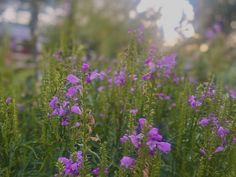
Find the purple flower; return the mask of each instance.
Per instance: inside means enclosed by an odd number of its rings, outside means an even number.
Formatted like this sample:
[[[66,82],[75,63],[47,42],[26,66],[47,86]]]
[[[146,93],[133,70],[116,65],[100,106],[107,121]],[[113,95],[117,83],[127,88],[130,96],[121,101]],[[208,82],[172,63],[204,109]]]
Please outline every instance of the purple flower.
[[[64,166],[67,166],[71,164],[71,160],[65,157],[59,157],[58,160],[59,162],[63,163]]]
[[[79,89],[78,91],[78,86],[72,86],[74,87],[70,87],[67,91],[66,96],[70,98],[72,98],[77,92],[78,94]]]
[[[74,113],[81,115],[82,113],[80,107],[77,105],[75,105],[71,107],[71,112]]]
[[[54,109],[51,115],[54,116],[59,115],[59,108],[55,108],[57,109]]]
[[[206,152],[204,148],[201,148],[200,150],[200,154],[203,156],[207,155],[206,154]]]
[[[146,122],[146,119],[144,118],[140,118],[139,120],[139,124],[141,128],[143,128]]]
[[[166,142],[159,142],[157,143],[157,147],[161,152],[165,153],[169,153],[171,150],[171,144]]]
[[[223,146],[219,146],[215,149],[214,153],[216,153],[220,152],[224,150],[224,147]]]
[[[157,66],[158,68],[167,69],[169,70],[175,67],[176,63],[176,54],[173,54],[166,56],[162,58],[163,59],[157,61]]]
[[[137,135],[133,134],[129,136],[129,137],[131,141],[131,142],[135,148],[140,148],[141,144],[142,135],[140,134]]]
[[[79,165],[76,161],[75,163],[71,164],[70,169],[72,174],[78,174],[78,169]]]
[[[168,78],[171,76],[172,70],[175,66],[176,65],[176,61],[175,60],[176,56],[174,53],[173,55],[167,56],[162,59],[163,60],[158,60],[157,64],[157,68],[162,69],[163,71],[163,75]],[[179,78],[177,76],[176,78],[175,76],[174,81],[178,83]]]
[[[156,151],[157,147],[158,141],[150,139],[149,139],[146,144],[149,148],[149,150],[152,152],[150,153],[154,153]]]
[[[82,151],[78,151],[77,154],[77,161],[82,162],[83,160],[83,155]]]
[[[222,138],[223,138],[229,133],[229,129],[225,128],[224,128],[221,126],[220,126],[217,131],[218,136]]]
[[[193,108],[200,107],[202,104],[202,102],[198,100],[197,100],[196,96],[192,96],[194,95],[190,96],[189,97],[188,101],[191,107]]]
[[[69,123],[69,119],[68,118],[64,118],[61,123],[62,126],[67,126]]]
[[[150,65],[148,64],[153,63],[153,56],[148,56],[144,61],[145,66],[146,65]]]
[[[8,98],[4,101],[7,103],[9,103],[13,100],[12,99],[11,97],[6,97]]]
[[[68,101],[63,101],[62,106],[63,108],[67,108],[69,106],[70,102]]]
[[[83,158],[82,153],[83,152],[79,151],[77,153],[77,160],[73,160],[71,157],[70,159],[63,157],[58,158],[58,161],[62,163],[63,165],[63,177],[64,175],[67,176],[78,176],[79,174],[79,169],[80,169],[83,162]]]
[[[94,70],[90,75],[90,79],[91,81],[97,78],[98,76],[99,78],[99,74],[97,70]]]
[[[152,72],[156,71],[156,64],[154,62],[150,61],[147,65],[148,65],[150,71]]]
[[[83,63],[81,67],[81,71],[85,73],[89,70],[89,64],[85,63]]]
[[[100,172],[100,168],[98,167],[97,167],[93,169],[92,172],[93,175],[98,176]]]
[[[198,124],[204,127],[205,126],[207,126],[209,124],[210,120],[209,118],[202,118],[199,122]]]
[[[151,128],[151,129],[148,133],[148,135],[149,139],[153,140],[160,141],[162,140],[162,136],[159,134],[159,130],[156,128]]]
[[[53,116],[57,116],[56,115],[60,116],[64,116],[65,114],[65,113],[64,109],[60,106],[60,107],[54,109],[54,111],[52,113]]]
[[[99,78],[100,80],[104,80],[106,76],[106,73],[103,71],[102,70],[99,74]]]
[[[124,156],[120,161],[120,166],[122,167],[126,167],[124,168],[129,169],[133,167],[134,167],[135,163],[135,159],[132,158],[128,156]]]
[[[215,136],[219,136],[221,140],[222,145],[221,145],[217,147],[216,148],[214,152],[212,152],[213,154],[216,153],[223,151],[226,148],[224,147],[226,143],[226,137],[230,132],[231,131],[227,128],[222,127],[220,123],[218,118],[214,116],[216,115],[213,114],[211,114],[207,117],[202,118],[199,122],[199,125],[204,126],[206,126],[210,124],[211,125],[210,127],[213,133],[215,133]],[[227,123],[227,121],[224,122]],[[204,153],[203,155],[205,155]]]
[[[161,134],[160,134],[158,129],[147,125],[148,126],[145,126],[150,128],[147,134],[139,133],[138,135],[138,132],[140,132],[140,128],[142,129],[147,123],[146,119],[144,118],[140,118],[138,122],[139,122],[139,125],[135,128],[138,128],[132,133],[134,134],[129,135],[125,134],[122,138],[120,138],[121,143],[126,143],[124,142],[130,141],[132,144],[136,149],[136,150],[140,148],[146,144],[147,145],[149,149],[151,154],[153,154],[158,150],[164,153],[169,153],[171,150],[171,144],[167,142],[164,142]],[[141,142],[145,140],[147,139],[147,141],[145,142]],[[147,138],[144,137],[147,136]]]
[[[124,134],[126,135],[122,135],[124,136],[120,138],[120,142],[123,143],[127,142],[128,140],[129,142],[129,138],[127,134]]]
[[[212,86],[210,86],[207,91],[204,92],[202,96],[202,98],[204,98],[209,97],[214,98],[215,94],[215,88]]]
[[[79,78],[78,79],[75,75],[71,74],[67,76],[67,81],[68,81],[72,84],[76,84],[80,81]]]
[[[113,80],[112,78],[108,78],[108,83],[111,84],[112,84]]]
[[[86,81],[87,83],[91,83],[92,81],[98,77],[99,77],[99,74],[97,70],[94,70],[91,74],[86,77]]]
[[[49,104],[49,106],[53,109],[55,109],[57,106],[58,102],[58,98],[55,96],[54,95]]]
[[[116,72],[114,79],[115,84],[118,86],[123,86],[124,85],[126,80],[125,79],[125,71],[118,71],[120,72]]]
[[[162,136],[160,134],[158,129],[156,128],[151,128],[151,129],[148,133],[148,140],[146,144],[148,145],[149,149],[152,152],[150,153],[155,153],[155,152],[158,148],[161,152],[165,153],[169,153],[171,150],[171,144],[166,142],[163,142],[162,140]]]
[[[215,116],[212,114],[210,116],[209,114],[210,120],[211,118],[212,124],[216,127],[220,126],[219,125],[219,122],[217,117],[213,117]]]

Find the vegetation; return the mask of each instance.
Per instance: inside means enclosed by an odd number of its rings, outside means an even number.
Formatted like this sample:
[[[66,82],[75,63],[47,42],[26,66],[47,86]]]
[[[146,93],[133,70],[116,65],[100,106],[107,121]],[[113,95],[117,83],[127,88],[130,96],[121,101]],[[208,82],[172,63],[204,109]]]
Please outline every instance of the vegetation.
[[[112,46],[118,48],[110,53],[107,43],[99,49],[94,47],[100,52],[113,57],[113,59],[88,57],[87,48],[77,41],[82,37],[75,32],[77,27],[72,13],[54,35],[50,33],[35,72],[30,69],[17,71],[12,68],[7,68],[5,62],[0,61],[0,176],[7,177],[19,177],[78,176],[87,177],[96,176],[103,177],[108,176],[123,177],[127,176],[140,177],[236,177],[236,92],[233,88],[233,74],[223,72],[229,69],[233,70],[232,58],[225,55],[227,48],[222,47],[222,42],[226,40],[221,34],[208,41],[209,51],[187,54],[187,50],[178,49],[174,52],[163,50],[154,44],[152,40],[146,38],[144,29],[131,29],[125,35],[126,44],[111,38]],[[0,53],[1,58],[7,58],[7,38]],[[96,47],[105,37],[105,33],[94,36]],[[90,33],[82,28],[86,35]],[[89,24],[86,28],[93,29]],[[119,54],[115,50],[122,50]]]

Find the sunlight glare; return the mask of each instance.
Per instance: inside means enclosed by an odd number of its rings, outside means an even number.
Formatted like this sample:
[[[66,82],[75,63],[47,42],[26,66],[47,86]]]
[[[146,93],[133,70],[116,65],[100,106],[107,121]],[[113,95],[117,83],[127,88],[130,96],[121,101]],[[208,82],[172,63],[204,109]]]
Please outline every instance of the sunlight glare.
[[[158,19],[157,24],[163,31],[165,45],[170,45],[170,46],[174,45],[184,36],[185,38],[189,38],[194,36],[195,35],[195,31],[193,26],[191,22],[194,18],[194,13],[192,5],[186,0],[142,0],[136,9],[138,13],[146,12],[150,10],[158,11],[162,14],[161,15],[160,19]]]

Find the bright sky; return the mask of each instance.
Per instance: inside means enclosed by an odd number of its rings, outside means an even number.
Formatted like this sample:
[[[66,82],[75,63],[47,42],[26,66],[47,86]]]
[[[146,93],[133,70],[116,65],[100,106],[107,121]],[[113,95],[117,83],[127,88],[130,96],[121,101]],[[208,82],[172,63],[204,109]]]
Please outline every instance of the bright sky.
[[[157,21],[157,25],[161,27],[163,29],[164,35],[165,44],[168,45],[173,45],[177,43],[177,42],[179,38],[180,40],[181,36],[176,30],[177,28],[179,32],[180,32],[187,38],[192,37],[195,33],[193,26],[191,22],[194,18],[194,13],[192,5],[187,1],[189,0],[141,0],[141,1],[136,10],[139,13],[147,11],[151,9],[155,11],[156,11],[160,10],[161,14],[161,18]],[[185,20],[181,22],[182,18],[184,14],[185,18]],[[180,22],[183,23],[181,25]]]

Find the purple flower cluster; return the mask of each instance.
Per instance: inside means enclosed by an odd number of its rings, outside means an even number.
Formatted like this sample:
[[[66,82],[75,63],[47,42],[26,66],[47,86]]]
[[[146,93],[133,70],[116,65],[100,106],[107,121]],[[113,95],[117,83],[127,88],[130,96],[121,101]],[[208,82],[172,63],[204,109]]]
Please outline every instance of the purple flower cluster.
[[[203,93],[202,95],[202,99],[209,98],[214,98],[216,93],[216,91],[214,87],[213,86],[209,86]]]
[[[157,49],[155,45],[153,43],[150,47],[148,56],[145,60],[144,62],[146,66],[147,65],[150,71],[151,72],[157,71],[156,70],[156,64],[154,60],[155,59],[155,55],[157,51]]]
[[[74,97],[77,93],[81,93],[82,91],[82,86],[78,83],[80,83],[80,79],[78,78],[74,75],[70,74],[71,75],[68,75],[66,79],[71,85],[68,89],[66,93],[66,96],[69,98],[73,98],[75,101],[76,97]]]
[[[201,127],[207,127],[211,128],[211,132],[217,137],[221,140],[220,146],[219,144],[215,149],[213,153],[215,154],[216,153],[220,152],[224,150],[226,145],[226,139],[230,132],[231,131],[227,128],[223,127],[224,126],[220,123],[218,118],[212,114],[211,114],[207,117],[202,117],[198,123]],[[205,148],[201,148],[200,151],[201,154],[203,155],[207,155]]]
[[[190,97],[189,95],[188,101],[189,105],[193,108],[197,108],[201,106],[202,105],[202,101],[201,101],[195,96],[191,95]]]
[[[203,103],[206,99],[211,98],[209,99],[214,99],[215,97],[216,92],[215,91],[215,87],[212,85],[208,86],[206,86],[199,97],[193,95],[189,96],[188,101],[188,102],[191,107],[196,109],[197,108],[201,106],[202,106]]]
[[[90,84],[93,80],[97,79],[101,81],[107,81],[107,82],[110,88],[114,84],[120,87],[120,86],[124,86],[126,82],[126,73],[125,69],[123,69],[114,73],[114,77],[109,77],[111,70],[109,69],[106,71],[100,71],[100,73],[97,69],[91,72],[89,72],[89,64],[85,63],[83,63],[81,69],[85,76],[85,80],[87,84]],[[97,91],[101,92],[102,91],[107,87],[103,85],[99,85],[101,86],[97,87]],[[133,81],[137,80],[137,76],[136,75],[132,75],[131,80]],[[74,90],[76,89],[75,87]]]
[[[107,75],[107,73],[103,71],[100,72],[96,69],[90,72],[89,71],[90,66],[89,65],[88,63],[83,63],[81,67],[81,68],[82,73],[84,73],[86,83],[89,84],[96,79],[104,80]]]
[[[169,153],[171,150],[171,144],[163,141],[163,138],[159,131],[159,129],[155,128],[151,128],[148,133],[148,140],[146,144],[147,144],[151,152],[152,153],[156,153],[154,152],[158,150],[164,153]]]
[[[159,77],[164,76],[162,77],[170,78],[171,74],[172,76],[172,71],[173,69],[176,65],[176,54],[172,54],[164,57],[158,60],[155,60],[154,49],[149,52],[149,56],[146,58],[144,63],[148,66],[148,73],[144,74],[142,77],[143,80],[149,80],[155,77],[155,73],[158,69],[158,73],[156,73],[156,76]],[[174,75],[174,80],[176,80],[179,78],[175,76]]]
[[[163,59],[157,61],[157,68],[163,69],[164,76],[166,77],[170,77],[172,69],[176,66],[176,54],[172,54],[167,56],[166,56],[162,58]]]
[[[129,135],[128,134],[122,135],[124,136],[120,138],[121,143],[124,143],[129,142],[133,145],[136,150],[138,150],[144,146],[148,147],[148,150],[149,148],[151,154],[154,154],[158,150],[163,153],[169,153],[171,150],[171,144],[167,142],[163,141],[163,138],[158,129],[150,125],[148,125],[147,120],[144,118],[140,118],[138,124],[138,125],[136,128],[137,130],[133,132],[133,133]],[[121,160],[121,166],[124,166],[125,168],[129,168],[133,166],[135,161],[133,158],[126,156],[124,156]],[[144,128],[145,126],[147,129],[147,130]],[[141,129],[141,133],[140,131]]]
[[[81,109],[78,103],[78,99],[76,96],[77,93],[81,93],[82,89],[81,85],[79,84],[81,80],[74,75],[70,74],[71,75],[68,75],[66,79],[70,86],[67,90],[63,101],[61,102],[60,102],[58,97],[54,95],[49,104],[49,105],[52,110],[50,117],[52,116],[56,116],[62,118],[61,125],[66,126],[69,124],[70,116],[70,115],[74,114],[77,115],[81,115],[82,113]]]
[[[83,163],[83,155],[81,151],[79,151],[74,154],[73,154],[71,158],[61,157],[58,158],[58,162],[62,164],[63,168],[61,173],[65,176],[69,175],[76,176],[74,175],[78,176],[79,175],[79,171],[82,167]]]
[[[121,160],[120,161],[120,166],[126,168],[126,169],[130,169],[134,167],[135,165],[135,159],[134,159],[131,157],[127,156],[123,156]]]
[[[86,78],[86,82],[89,83],[90,83],[94,80],[98,78],[99,78],[100,75],[98,71],[99,70],[96,70],[92,71],[93,72],[87,74]]]
[[[119,71],[115,73],[114,80],[115,85],[119,86],[123,86],[125,84],[126,80],[126,74],[124,70],[123,71]]]
[[[89,64],[87,63],[83,63],[81,67],[81,71],[84,73],[87,73],[89,69]]]

